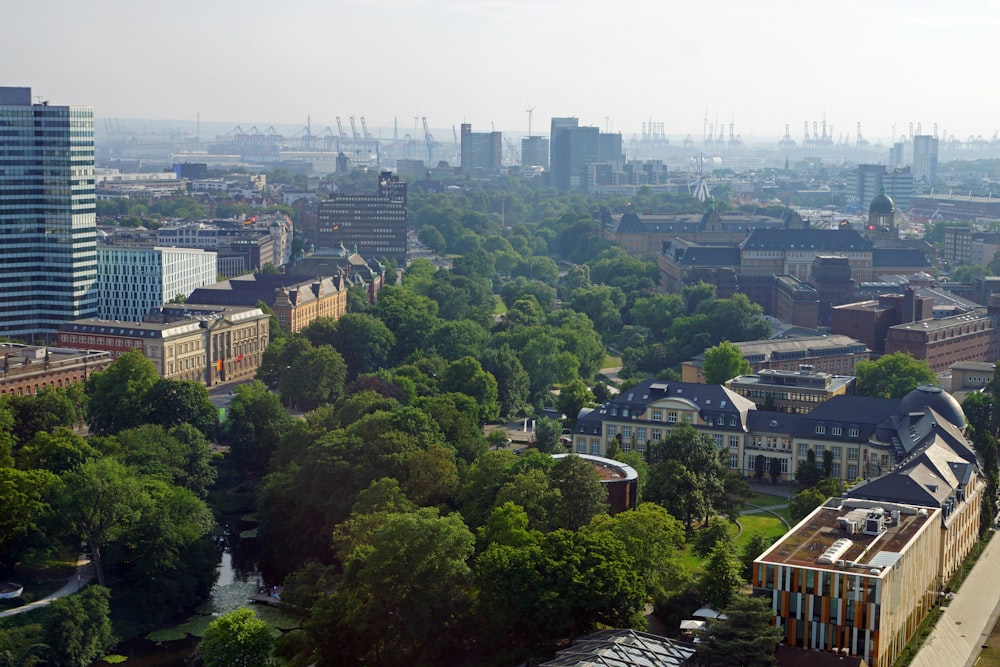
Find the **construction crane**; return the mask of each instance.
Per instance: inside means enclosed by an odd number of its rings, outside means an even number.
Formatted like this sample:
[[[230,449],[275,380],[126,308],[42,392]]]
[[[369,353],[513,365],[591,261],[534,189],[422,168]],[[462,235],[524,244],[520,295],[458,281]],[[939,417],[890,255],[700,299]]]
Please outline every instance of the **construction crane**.
[[[338,152],[342,150],[341,147],[342,145],[347,143],[347,136],[344,130],[342,124],[341,119],[338,115],[336,118],[336,122],[338,129],[338,134],[339,138],[338,143]]]
[[[422,117],[423,128],[424,132],[427,154],[427,161],[429,167],[433,162],[434,139],[428,128],[428,123],[426,117]]]
[[[371,138],[369,133],[367,129],[365,118],[362,116],[360,120],[363,132],[365,142],[364,147],[366,152],[368,151],[371,144]]]
[[[355,117],[350,115],[349,120],[351,126],[355,150],[359,150],[361,143],[359,135],[356,128]]]

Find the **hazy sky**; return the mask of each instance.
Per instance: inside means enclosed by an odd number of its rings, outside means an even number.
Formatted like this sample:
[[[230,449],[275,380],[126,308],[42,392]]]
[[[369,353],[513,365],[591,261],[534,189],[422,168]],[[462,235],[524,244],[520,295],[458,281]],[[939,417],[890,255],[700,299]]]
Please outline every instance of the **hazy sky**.
[[[940,134],[992,136],[1000,127],[1000,3],[996,0],[839,0],[832,2],[777,0],[660,0],[242,0],[8,0],[0,14],[0,85],[26,85],[53,103],[93,106],[98,117],[225,121],[247,125],[304,124],[310,114],[314,131],[350,116],[365,116],[369,127],[391,127],[396,116],[401,133],[412,132],[414,116],[426,116],[432,129],[471,121],[474,129],[526,133],[529,105],[534,106],[532,131],[547,134],[551,116],[578,116],[582,123],[634,135],[652,117],[668,134],[702,136],[704,121],[730,123],[746,141],[780,136],[788,122],[793,140],[802,139],[803,121],[828,121],[836,138],[849,133],[853,142],[858,121],[866,137],[887,142],[920,122],[928,135],[936,121]]]

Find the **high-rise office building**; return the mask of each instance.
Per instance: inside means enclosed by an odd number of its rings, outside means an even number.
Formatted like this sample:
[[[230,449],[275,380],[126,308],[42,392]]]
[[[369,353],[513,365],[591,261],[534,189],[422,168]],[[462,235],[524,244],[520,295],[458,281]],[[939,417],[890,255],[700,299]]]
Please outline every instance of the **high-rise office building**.
[[[539,167],[545,171],[549,171],[549,139],[545,137],[537,136],[522,137],[521,152],[521,163],[522,167]]]
[[[463,123],[461,127],[461,164],[463,175],[469,175],[474,169],[481,169],[491,171],[500,170],[502,155],[502,133],[497,131],[489,132],[473,132],[471,124]]]
[[[914,135],[913,140],[913,162],[912,171],[914,180],[919,182],[930,183],[937,179],[938,146],[938,139],[931,135]]]
[[[405,265],[407,254],[408,213],[407,206],[407,184],[389,171],[381,171],[377,194],[332,194],[328,200],[320,202],[315,240],[316,248],[334,248],[343,247],[354,250],[363,256],[377,259],[386,258],[394,260],[401,266]]]
[[[56,106],[44,101],[33,103],[30,87],[0,87],[0,336],[30,338],[55,332],[66,321],[97,315],[96,211],[94,173],[93,109],[84,107]]]

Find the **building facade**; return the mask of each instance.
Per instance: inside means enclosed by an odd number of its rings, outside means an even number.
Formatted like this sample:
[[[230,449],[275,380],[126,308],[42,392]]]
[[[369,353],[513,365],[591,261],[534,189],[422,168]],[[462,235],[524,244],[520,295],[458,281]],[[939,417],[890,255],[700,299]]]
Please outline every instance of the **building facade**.
[[[829,335],[782,339],[770,339],[734,343],[739,347],[744,358],[749,362],[754,373],[759,373],[766,369],[785,371],[798,371],[806,369],[811,371],[846,376],[854,375],[857,362],[870,360],[870,350],[866,344],[854,338],[843,335]],[[704,358],[704,353],[682,363],[682,381],[687,382],[704,382],[701,369]]]
[[[142,322],[124,323],[93,319],[72,321],[64,324],[58,334],[60,347],[110,352],[114,359],[133,349],[138,349],[153,362],[160,377],[199,382],[208,386],[254,377],[269,340],[269,316],[256,307],[228,307],[179,304],[162,306],[150,312]]]
[[[474,170],[482,170],[494,173],[500,169],[502,154],[502,133],[497,131],[473,133],[471,124],[464,122],[461,126],[461,166],[463,175],[469,176]]]
[[[47,102],[32,104],[31,88],[0,87],[0,286],[0,336],[27,338],[55,332],[64,321],[97,315],[96,207],[94,174],[93,110],[89,108],[51,105]]]
[[[807,366],[804,370],[788,371],[765,369],[756,374],[739,376],[726,382],[726,386],[736,393],[750,400],[760,408],[772,411],[805,414],[835,396],[854,393],[855,376],[837,376],[824,373],[814,373]]]
[[[400,266],[405,265],[407,254],[407,233],[409,226],[407,206],[407,185],[389,171],[381,171],[377,194],[334,194],[327,200],[320,202],[315,242],[316,248],[352,248],[363,256],[379,259],[384,258],[395,260]]]
[[[99,319],[140,322],[150,310],[179,296],[186,298],[197,288],[215,283],[218,275],[217,253],[198,249],[159,247],[110,246],[102,245],[98,247],[98,273]]]
[[[112,354],[103,351],[31,346],[14,343],[0,343],[0,397],[9,396],[37,395],[43,388],[60,389],[81,382],[85,382],[93,372],[106,368],[112,361]]]

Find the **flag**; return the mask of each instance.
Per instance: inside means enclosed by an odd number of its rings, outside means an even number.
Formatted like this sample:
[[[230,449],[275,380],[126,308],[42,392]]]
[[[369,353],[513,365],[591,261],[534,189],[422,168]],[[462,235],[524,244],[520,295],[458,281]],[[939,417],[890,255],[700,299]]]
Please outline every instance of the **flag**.
[[[223,363],[222,359],[219,359],[216,363],[216,367],[218,372],[221,372],[223,367]]]
[[[237,362],[241,362],[243,358],[243,354],[238,354],[237,358]]]

